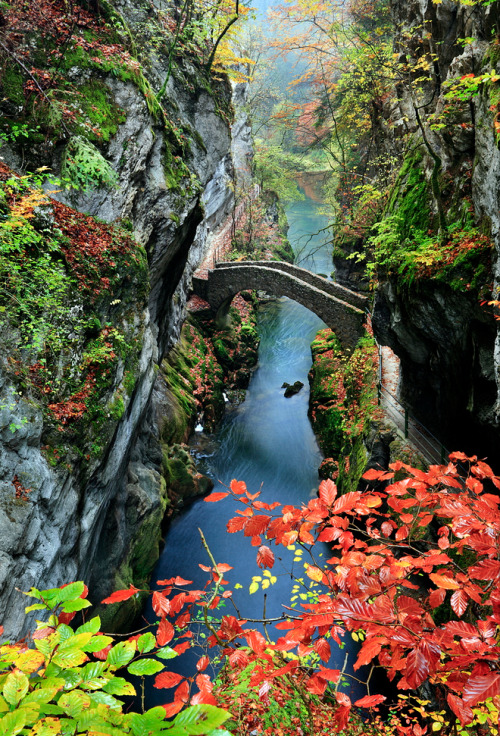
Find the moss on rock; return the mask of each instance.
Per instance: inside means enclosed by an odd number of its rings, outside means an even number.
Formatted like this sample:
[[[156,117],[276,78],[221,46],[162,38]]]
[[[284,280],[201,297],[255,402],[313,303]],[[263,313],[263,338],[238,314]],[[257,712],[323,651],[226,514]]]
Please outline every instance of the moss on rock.
[[[367,455],[364,442],[369,430],[371,421],[377,410],[377,393],[376,389],[377,371],[377,353],[375,343],[371,337],[362,338],[351,356],[342,353],[339,342],[332,330],[328,328],[318,332],[311,346],[313,362],[309,375],[311,389],[310,400],[310,418],[321,448],[328,461],[322,464],[320,474],[336,478],[340,493],[345,493],[355,489],[366,466]]]

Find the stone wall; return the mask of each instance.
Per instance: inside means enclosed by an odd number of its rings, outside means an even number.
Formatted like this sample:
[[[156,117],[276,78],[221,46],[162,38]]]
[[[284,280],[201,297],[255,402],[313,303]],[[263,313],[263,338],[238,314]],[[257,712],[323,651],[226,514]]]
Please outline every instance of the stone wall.
[[[215,311],[226,312],[234,295],[245,289],[263,290],[276,296],[288,296],[317,314],[329,326],[333,329],[344,346],[351,349],[355,346],[363,332],[365,313],[357,307],[332,295],[328,290],[332,289],[347,297],[351,292],[341,287],[336,291],[335,284],[330,284],[325,290],[317,287],[329,284],[324,279],[311,274],[305,277],[316,285],[309,283],[296,275],[303,270],[285,263],[282,269],[281,264],[262,262],[266,265],[247,262],[221,267],[209,272],[208,279],[193,279],[193,288],[202,298],[206,299]],[[353,294],[353,300],[359,303],[361,297]]]

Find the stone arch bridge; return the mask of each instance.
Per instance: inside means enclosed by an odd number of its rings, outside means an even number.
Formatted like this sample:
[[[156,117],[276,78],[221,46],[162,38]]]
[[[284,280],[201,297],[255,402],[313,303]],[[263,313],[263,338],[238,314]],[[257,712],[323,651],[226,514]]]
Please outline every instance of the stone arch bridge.
[[[363,332],[367,299],[360,294],[302,268],[285,262],[269,261],[216,262],[214,270],[208,270],[208,278],[193,277],[193,292],[208,302],[217,315],[218,320],[222,325],[227,318],[232,298],[241,291],[249,289],[262,290],[275,296],[286,296],[298,302],[318,315],[336,334],[345,349],[353,349]]]

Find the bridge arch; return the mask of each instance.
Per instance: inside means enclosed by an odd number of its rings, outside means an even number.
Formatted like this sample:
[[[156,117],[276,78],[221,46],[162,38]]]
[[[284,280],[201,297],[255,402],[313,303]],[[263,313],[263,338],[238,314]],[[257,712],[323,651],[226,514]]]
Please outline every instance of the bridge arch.
[[[242,290],[251,289],[263,290],[276,296],[287,296],[314,312],[330,327],[334,330],[344,348],[352,350],[363,332],[366,298],[341,286],[299,267],[287,263],[262,261],[247,261],[243,262],[224,262],[216,264],[216,268],[208,272],[208,279],[193,278],[193,291],[207,301],[221,320],[227,315],[232,298]]]

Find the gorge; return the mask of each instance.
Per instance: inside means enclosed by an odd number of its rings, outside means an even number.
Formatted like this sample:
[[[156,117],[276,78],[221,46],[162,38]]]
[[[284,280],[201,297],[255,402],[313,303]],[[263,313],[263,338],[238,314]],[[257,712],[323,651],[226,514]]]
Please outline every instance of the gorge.
[[[428,495],[418,499],[424,509],[437,482],[461,492],[486,479],[486,504],[494,508],[497,484],[476,460],[468,485],[455,479],[453,461],[434,483],[425,464],[386,422],[377,405],[377,343],[392,348],[401,361],[398,399],[448,447],[485,459],[498,472],[499,339],[498,330],[500,3],[402,0],[319,4],[318,17],[329,18],[329,79],[307,74],[283,100],[269,83],[282,143],[258,141],[256,163],[248,102],[248,40],[224,44],[240,21],[239,8],[131,0],[25,3],[15,0],[0,11],[1,112],[0,149],[0,617],[5,637],[16,641],[34,628],[37,612],[24,616],[25,590],[53,588],[84,579],[105,631],[126,630],[141,608],[157,560],[167,520],[214,482],[245,481],[252,495],[265,483],[261,503],[282,502],[297,528],[287,530],[302,546],[326,507],[357,501],[346,513],[387,514],[384,535],[398,534],[408,557],[430,544],[430,566],[414,564],[404,583],[378,577],[383,565],[365,568],[356,555],[374,556],[350,533],[318,531],[323,555],[334,554],[327,578],[312,562],[310,580],[335,587],[335,601],[353,584],[358,605],[375,607],[390,587],[403,600],[396,616],[413,616],[426,632],[431,614],[448,597],[439,615],[461,619],[452,633],[398,643],[381,630],[366,664],[391,645],[385,664],[393,676],[422,650],[425,667],[407,674],[406,685],[413,691],[436,674],[440,651],[469,627],[498,615],[498,600],[484,587],[499,577],[497,548],[486,546],[486,530],[467,565],[446,554],[448,535],[459,556],[467,545],[442,497],[411,525],[406,512],[385,495],[410,463]],[[337,337],[301,305],[282,298],[255,310],[256,297],[239,291],[291,282],[300,267],[324,275],[332,272],[332,249],[337,292],[363,293],[332,320]],[[295,186],[286,169],[301,183],[322,173],[328,202],[319,213],[308,198],[287,204],[294,243],[297,213],[307,212],[328,242],[327,254],[308,241],[309,255],[295,265],[265,266],[265,261],[290,258],[281,210],[274,193],[258,192],[258,184],[271,184],[286,197]],[[488,697],[497,709],[500,683],[491,659],[489,627],[481,627],[481,671],[467,661],[446,693],[448,727],[473,723],[472,709]],[[220,542],[221,509],[197,500],[171,528],[196,525],[206,519]],[[314,635],[334,639],[338,619],[353,632],[353,613],[347,608],[324,612],[332,629]],[[282,382],[307,381],[311,342],[314,361],[308,389],[285,399]],[[278,663],[291,672],[290,641],[283,633]],[[294,642],[304,651],[314,638],[310,620]],[[372,334],[360,335],[365,303],[370,305]],[[253,372],[259,338],[270,362]],[[283,14],[283,25],[309,10],[299,3]],[[390,543],[383,550],[392,576],[399,563]],[[427,582],[416,595],[408,592],[425,571],[440,593]],[[337,726],[352,707],[337,697]],[[310,588],[305,606],[328,605]],[[172,566],[158,577],[183,576],[172,553]],[[100,602],[115,591],[131,592],[103,607]],[[256,563],[246,548],[247,587]],[[295,53],[306,41],[293,35],[286,42]],[[314,494],[320,462],[323,484],[319,499]],[[248,457],[259,452],[258,470],[249,470]],[[257,548],[270,529],[249,536]],[[288,589],[269,602],[269,612],[288,595]],[[240,538],[232,537],[229,555],[239,552]],[[259,516],[255,499],[247,498],[249,513]],[[476,578],[451,577],[473,567]],[[253,652],[270,657],[260,639]],[[424,610],[415,599],[434,594]],[[316,649],[314,666],[328,663]],[[316,677],[311,692],[326,690]],[[478,677],[485,690],[471,694]],[[296,151],[311,147],[303,163]],[[303,304],[316,287],[312,277]],[[488,521],[484,508],[474,518]],[[227,393],[231,409],[223,419]],[[248,397],[240,400],[252,375]],[[219,440],[209,438],[219,424]]]

